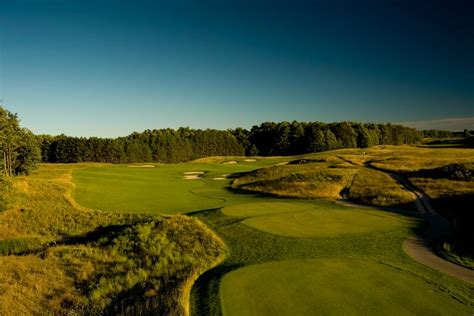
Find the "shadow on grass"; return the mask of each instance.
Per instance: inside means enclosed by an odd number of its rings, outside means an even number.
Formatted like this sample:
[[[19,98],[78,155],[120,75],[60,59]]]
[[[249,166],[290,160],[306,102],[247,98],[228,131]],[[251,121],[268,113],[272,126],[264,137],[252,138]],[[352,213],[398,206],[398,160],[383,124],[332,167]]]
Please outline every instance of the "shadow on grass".
[[[432,141],[419,146],[419,147],[438,148],[474,148],[474,136],[470,136],[462,139],[444,139],[434,140]]]
[[[238,264],[229,264],[224,263],[212,269],[207,271],[197,279],[193,286],[191,294],[191,302],[192,306],[191,315],[222,315],[220,297],[219,292],[221,281],[224,275],[237,269],[243,266]]]

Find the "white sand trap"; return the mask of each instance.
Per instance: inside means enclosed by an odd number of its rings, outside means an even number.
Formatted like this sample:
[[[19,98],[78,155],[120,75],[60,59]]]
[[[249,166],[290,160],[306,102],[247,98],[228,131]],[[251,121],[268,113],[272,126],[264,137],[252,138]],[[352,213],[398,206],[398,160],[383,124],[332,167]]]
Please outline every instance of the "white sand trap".
[[[229,174],[223,174],[222,177],[226,178],[231,175]]]
[[[239,162],[236,161],[227,161],[225,162],[221,163],[223,164],[235,164]]]
[[[288,162],[281,162],[276,164],[276,166],[286,165],[290,162],[286,161]]]
[[[135,168],[155,168],[155,165],[128,165],[128,167]]]
[[[188,180],[192,180],[201,179],[202,177],[198,175],[185,175],[183,178],[183,179]]]
[[[226,178],[222,177],[215,177],[217,178],[213,178],[213,180],[226,180]]]
[[[204,171],[188,171],[190,172],[185,172],[182,174],[187,175],[201,175],[205,173]]]
[[[246,159],[243,161],[248,162],[254,162],[258,160],[256,159]]]

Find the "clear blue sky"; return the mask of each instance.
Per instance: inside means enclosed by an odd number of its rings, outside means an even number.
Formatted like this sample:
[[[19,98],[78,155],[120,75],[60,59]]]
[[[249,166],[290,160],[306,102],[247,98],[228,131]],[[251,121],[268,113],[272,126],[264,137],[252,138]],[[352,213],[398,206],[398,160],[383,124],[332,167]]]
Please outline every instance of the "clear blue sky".
[[[454,124],[452,128],[474,128],[474,1],[292,1],[260,0],[210,1],[22,1],[8,0],[0,4],[0,98],[8,109],[19,114],[23,125],[37,133],[64,134],[79,136],[119,136],[146,129],[185,126],[197,128],[218,128],[249,127],[263,121],[301,120],[326,122],[345,120],[384,122],[404,122],[423,121],[424,127],[436,127],[439,122]]]

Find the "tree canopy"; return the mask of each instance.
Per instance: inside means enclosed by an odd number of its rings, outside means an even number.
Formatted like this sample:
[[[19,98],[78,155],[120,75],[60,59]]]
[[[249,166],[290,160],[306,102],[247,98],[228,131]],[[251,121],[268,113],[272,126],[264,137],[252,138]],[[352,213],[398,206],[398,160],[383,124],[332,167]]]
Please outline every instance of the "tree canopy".
[[[1,167],[3,177],[10,178],[19,174],[27,174],[33,169],[35,165],[41,158],[41,154],[39,146],[34,135],[27,129],[20,127],[18,116],[12,113],[0,106],[0,158],[2,162]]]

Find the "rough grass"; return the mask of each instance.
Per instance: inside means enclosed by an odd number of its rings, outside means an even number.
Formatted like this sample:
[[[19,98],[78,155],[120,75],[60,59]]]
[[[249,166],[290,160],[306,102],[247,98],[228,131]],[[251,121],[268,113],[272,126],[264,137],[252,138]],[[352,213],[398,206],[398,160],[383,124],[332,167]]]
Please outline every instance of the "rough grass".
[[[353,200],[363,204],[375,206],[399,206],[413,207],[413,197],[399,184],[391,177],[385,173],[364,168],[359,170],[355,176],[347,192],[347,197]]]
[[[183,216],[129,215],[133,213],[181,212],[232,206],[224,211],[234,216],[227,216],[219,210],[200,211],[191,214],[207,224],[228,244],[228,255],[225,261],[199,278],[193,289],[193,313],[219,314],[222,303],[238,312],[248,307],[223,302],[219,296],[222,276],[241,267],[280,261],[294,261],[303,271],[306,260],[345,260],[362,259],[371,264],[384,264],[392,273],[371,268],[354,274],[365,287],[365,300],[361,299],[361,313],[370,313],[370,307],[387,301],[393,302],[384,313],[400,312],[400,296],[409,289],[394,286],[393,291],[382,291],[379,298],[377,291],[405,277],[404,283],[419,290],[420,303],[412,310],[431,312],[431,307],[421,303],[433,304],[444,314],[443,310],[472,313],[474,302],[472,285],[465,283],[416,263],[402,251],[402,241],[421,225],[418,219],[379,211],[379,216],[395,217],[400,225],[383,231],[375,231],[382,223],[372,224],[374,230],[355,234],[311,235],[295,238],[262,231],[246,225],[247,216],[273,217],[282,230],[306,224],[307,219],[292,221],[292,216],[306,211],[335,213],[353,211],[326,201],[281,199],[229,190],[229,181],[212,181],[223,174],[249,172],[235,182],[248,176],[263,175],[262,180],[269,174],[276,183],[280,177],[288,177],[287,187],[301,180],[318,184],[324,196],[331,196],[333,189],[324,189],[327,184],[336,185],[339,190],[347,186],[350,179],[369,160],[388,164],[410,162],[411,166],[395,166],[394,170],[416,171],[423,163],[415,160],[435,160],[430,166],[441,167],[452,163],[457,155],[467,163],[471,154],[443,149],[438,158],[434,150],[407,146],[381,146],[364,150],[343,150],[300,157],[269,159],[226,165],[216,162],[197,162],[175,165],[160,165],[156,168],[132,168],[97,164],[69,165],[43,165],[32,177],[16,179],[7,211],[0,213],[0,249],[4,255],[0,255],[0,314],[12,314],[12,305],[19,314],[64,314],[68,312],[87,314],[100,312],[141,314],[151,310],[161,313],[184,313],[182,292],[198,274],[221,259],[224,249],[218,238],[198,222]],[[328,289],[347,289],[339,286],[352,270],[340,268],[347,274],[334,277],[333,288],[295,282],[308,291],[324,292]],[[208,171],[201,180],[182,181],[183,172],[196,170]],[[333,295],[324,302],[327,308],[342,311],[340,295]],[[269,274],[260,286],[278,288],[278,275]],[[270,167],[278,162],[304,158],[312,162],[276,167]],[[281,278],[303,278],[298,272],[286,269]],[[422,293],[428,297],[432,289],[437,294],[437,302],[423,301]],[[287,290],[284,303],[290,304],[294,298],[290,285]],[[331,231],[341,223],[333,222],[337,226],[321,225],[318,232]],[[279,305],[281,297],[267,294],[261,300],[268,299]],[[120,212],[110,213],[88,210],[102,207]],[[285,213],[289,206],[302,207],[301,212]],[[80,200],[80,206],[73,197],[73,176],[76,183],[75,197]],[[309,268],[310,277],[319,278],[316,270]],[[308,192],[312,186],[303,187],[300,192]],[[154,273],[157,265],[163,278]],[[240,210],[232,205],[248,205]],[[336,181],[328,175],[343,177]],[[269,167],[255,172],[250,171],[262,167]],[[136,194],[137,199],[124,199]],[[282,203],[271,208],[273,202]]]
[[[356,170],[339,161],[338,163],[322,162],[309,163],[297,165],[276,166],[257,170],[234,180],[231,188],[269,194],[282,197],[292,197],[312,199],[313,198],[338,198],[348,179]]]
[[[72,168],[82,168],[82,165],[55,166],[44,165],[31,177],[15,179],[12,185],[13,194],[8,209],[0,213],[0,311],[0,315],[37,314],[56,314],[75,313],[79,314],[124,313],[134,314],[148,312],[170,314],[183,314],[187,307],[186,295],[182,292],[189,279],[193,279],[221,259],[225,252],[224,245],[217,236],[195,219],[182,216],[165,217],[101,212],[79,207],[71,198],[72,185],[71,178]]]

